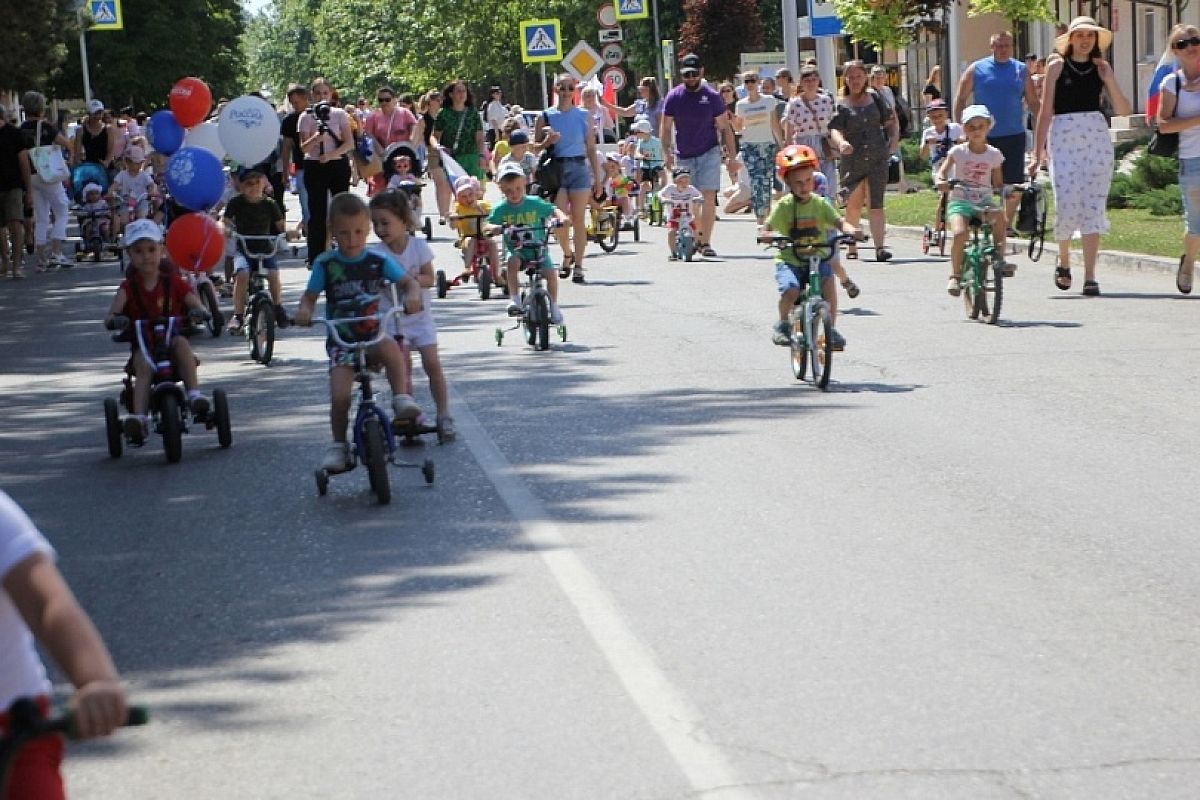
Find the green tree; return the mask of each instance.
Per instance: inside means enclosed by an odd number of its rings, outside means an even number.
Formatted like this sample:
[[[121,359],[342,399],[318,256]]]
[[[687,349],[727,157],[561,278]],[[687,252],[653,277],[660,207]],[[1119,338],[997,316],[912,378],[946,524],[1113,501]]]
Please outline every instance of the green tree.
[[[89,31],[87,38],[90,76],[94,93],[112,107],[131,105],[140,108],[165,107],[171,86],[180,78],[187,76],[200,77],[208,83],[214,97],[232,97],[244,93],[240,32],[244,26],[244,13],[239,0],[173,0],[169,4],[157,0],[123,0],[123,31]],[[54,94],[64,97],[80,97],[83,90],[77,39],[70,44],[66,66],[54,83]]]
[[[763,29],[759,16],[757,0],[684,0],[684,20],[679,32],[679,52],[700,54],[705,66],[705,71],[710,80],[733,76],[738,70],[741,53],[757,51],[762,47]]]
[[[0,17],[5,20],[4,44],[0,48],[0,80],[5,88],[20,92],[33,88],[43,88],[62,66],[68,57],[67,42],[78,37],[78,3],[73,0],[41,0],[31,3],[26,0],[0,0]]]
[[[245,67],[244,84],[248,86],[267,86],[276,98],[282,98],[288,85],[295,82],[306,83],[317,75],[314,60],[314,25],[320,0],[273,0],[272,4],[250,19],[242,40]]]
[[[900,48],[912,41],[915,30],[914,21],[925,18],[939,18],[954,0],[833,0],[845,32],[851,38],[877,48],[890,47]],[[973,0],[966,6],[969,16],[996,13],[1014,22],[1029,22],[1034,21],[1053,22],[1056,18],[1049,0]]]

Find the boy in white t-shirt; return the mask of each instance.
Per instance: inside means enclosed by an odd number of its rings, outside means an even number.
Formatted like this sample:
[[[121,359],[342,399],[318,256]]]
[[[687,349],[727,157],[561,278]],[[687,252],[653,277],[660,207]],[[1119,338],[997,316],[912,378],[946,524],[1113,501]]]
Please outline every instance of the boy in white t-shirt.
[[[54,564],[55,551],[25,513],[7,494],[0,490],[0,740],[8,733],[6,714],[14,700],[32,698],[44,716],[49,710],[50,683],[34,645],[36,639],[61,667],[76,688],[70,701],[80,739],[108,735],[126,720],[126,698],[118,673],[100,636]],[[64,796],[59,766],[63,755],[63,737],[42,737],[25,745],[16,755],[8,780],[13,797]]]
[[[931,167],[936,170],[949,151],[951,147],[965,140],[965,135],[961,125],[949,120],[947,106],[944,100],[938,99],[930,102],[927,111],[927,117],[930,123],[930,127],[925,128],[922,135],[921,158],[929,159]]]
[[[997,209],[992,196],[1003,189],[1002,166],[1005,158],[1000,151],[987,143],[987,134],[991,127],[993,118],[985,106],[978,104],[966,107],[962,116],[967,142],[951,147],[937,172],[937,186],[940,191],[950,193],[947,209],[947,225],[953,235],[951,251],[951,272],[946,289],[951,296],[959,296],[961,289],[959,278],[971,219],[985,209]],[[991,224],[993,244],[997,255],[995,262],[1006,276],[1012,276],[1015,266],[1006,263],[1003,258],[1006,228],[1004,214],[993,212]],[[951,189],[949,181],[952,175],[959,183]]]

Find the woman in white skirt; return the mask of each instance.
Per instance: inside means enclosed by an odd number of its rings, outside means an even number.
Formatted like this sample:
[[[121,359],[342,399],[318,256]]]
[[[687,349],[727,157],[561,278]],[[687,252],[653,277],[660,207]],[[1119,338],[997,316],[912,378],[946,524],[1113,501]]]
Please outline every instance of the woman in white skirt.
[[[1094,297],[1101,292],[1094,275],[1101,234],[1108,230],[1106,201],[1115,159],[1107,121],[1100,110],[1102,94],[1106,91],[1115,115],[1122,116],[1131,113],[1130,103],[1120,90],[1111,66],[1102,56],[1112,43],[1112,33],[1088,17],[1076,17],[1056,42],[1056,51],[1048,60],[1041,104],[1035,135],[1035,145],[1029,172],[1034,178],[1046,159],[1048,142],[1050,169],[1056,207],[1055,236],[1060,251],[1054,277],[1055,285],[1062,291],[1071,289],[1070,244],[1074,232],[1081,234],[1085,276],[1082,294]]]

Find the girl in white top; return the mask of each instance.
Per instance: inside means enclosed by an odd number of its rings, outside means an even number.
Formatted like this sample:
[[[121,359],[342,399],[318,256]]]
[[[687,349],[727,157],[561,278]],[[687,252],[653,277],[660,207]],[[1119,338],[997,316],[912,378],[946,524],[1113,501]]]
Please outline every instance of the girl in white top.
[[[371,249],[394,258],[406,272],[415,275],[422,288],[422,310],[416,314],[405,314],[388,317],[389,334],[403,336],[406,344],[420,353],[424,370],[430,382],[430,390],[437,408],[437,424],[442,442],[454,439],[453,419],[450,415],[447,386],[438,351],[435,321],[432,312],[433,287],[435,280],[432,250],[424,240],[413,235],[410,223],[412,213],[408,195],[403,192],[388,191],[375,195],[369,202],[374,231],[383,244],[371,245]],[[383,295],[385,309],[391,307],[390,292]]]
[[[780,102],[776,97],[759,93],[759,77],[756,72],[748,71],[741,78],[748,94],[736,102],[734,126],[741,137],[741,155],[748,172],[751,188],[751,206],[759,224],[763,224],[770,210],[775,155],[783,140],[783,130],[776,109]]]
[[[70,701],[82,739],[107,735],[124,722],[127,714],[124,693],[116,670],[100,636],[54,564],[55,552],[34,524],[8,495],[0,490],[0,738],[6,734],[4,715],[15,699],[32,698],[45,714],[49,705],[50,684],[34,646],[35,637],[52,656],[77,689]],[[62,737],[35,740],[18,753],[10,779],[10,787],[62,785],[58,770],[62,754]]]
[[[1183,201],[1186,229],[1184,240],[1184,253],[1178,268],[1176,281],[1178,290],[1184,294],[1191,294],[1195,261],[1200,249],[1200,29],[1193,25],[1181,24],[1173,28],[1168,38],[1169,45],[1179,64],[1179,68],[1164,78],[1161,84],[1160,105],[1157,116],[1157,125],[1160,133],[1179,133],[1178,165],[1179,183]]]

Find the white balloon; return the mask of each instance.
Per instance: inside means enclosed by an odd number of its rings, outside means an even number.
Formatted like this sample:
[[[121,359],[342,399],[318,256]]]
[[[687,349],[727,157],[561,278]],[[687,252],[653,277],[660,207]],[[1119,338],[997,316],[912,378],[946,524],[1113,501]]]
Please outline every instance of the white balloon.
[[[228,102],[220,112],[218,124],[220,140],[229,156],[243,166],[259,164],[269,157],[279,143],[280,131],[280,120],[273,107],[261,98],[250,95],[245,95]]]
[[[209,121],[198,124],[187,130],[184,139],[184,145],[204,149],[212,153],[220,160],[224,159],[226,152],[219,135],[217,123]]]

